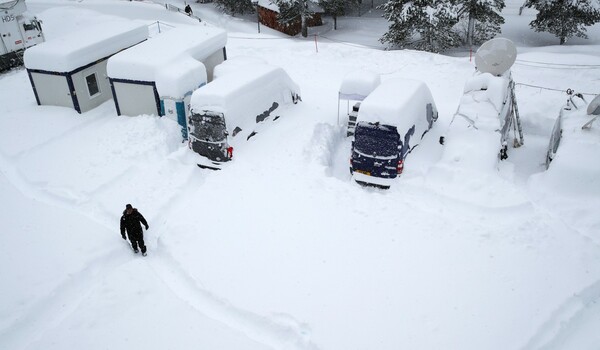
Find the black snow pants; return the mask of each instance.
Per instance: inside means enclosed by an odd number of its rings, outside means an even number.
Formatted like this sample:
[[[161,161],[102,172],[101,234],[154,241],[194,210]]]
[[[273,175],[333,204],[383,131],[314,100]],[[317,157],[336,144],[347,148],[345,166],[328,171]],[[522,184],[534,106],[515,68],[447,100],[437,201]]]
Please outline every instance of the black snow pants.
[[[139,247],[142,253],[145,253],[147,249],[144,243],[143,234],[142,232],[137,232],[129,233],[130,232],[127,233],[133,249],[137,250],[139,245]]]

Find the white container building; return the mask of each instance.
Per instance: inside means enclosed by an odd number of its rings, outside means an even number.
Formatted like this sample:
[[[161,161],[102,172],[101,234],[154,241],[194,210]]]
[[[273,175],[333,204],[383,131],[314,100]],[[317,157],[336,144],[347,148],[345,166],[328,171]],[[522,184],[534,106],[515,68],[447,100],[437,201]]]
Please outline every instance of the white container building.
[[[227,34],[224,30],[204,25],[198,26],[181,26],[160,34],[141,44],[119,53],[110,59],[107,67],[117,113],[121,115],[135,116],[144,114],[170,117],[181,125],[183,138],[187,140],[187,118],[189,114],[189,102],[193,91],[212,80],[214,67],[226,60],[226,48]]]
[[[65,35],[45,42],[29,48],[25,51],[24,61],[38,105],[50,105],[74,108],[77,112],[81,113],[91,110],[112,97],[106,70],[108,58],[120,51],[146,40],[148,36],[148,29],[146,25],[127,22],[116,22],[108,26],[90,26],[84,30]]]

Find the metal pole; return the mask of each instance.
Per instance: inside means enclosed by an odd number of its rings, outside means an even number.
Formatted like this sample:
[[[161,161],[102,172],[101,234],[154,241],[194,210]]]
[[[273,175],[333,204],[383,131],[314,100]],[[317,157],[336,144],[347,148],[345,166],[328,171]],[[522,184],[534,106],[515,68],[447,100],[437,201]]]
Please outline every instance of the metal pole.
[[[258,33],[260,33],[260,20],[259,5],[258,1],[252,1],[253,5],[255,5],[255,10],[257,14],[257,25]]]

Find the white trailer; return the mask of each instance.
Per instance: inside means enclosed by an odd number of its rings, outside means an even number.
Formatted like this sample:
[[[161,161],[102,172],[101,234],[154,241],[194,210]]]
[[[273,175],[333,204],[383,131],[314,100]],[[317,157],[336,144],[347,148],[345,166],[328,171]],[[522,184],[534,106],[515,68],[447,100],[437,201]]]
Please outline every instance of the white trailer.
[[[25,49],[44,41],[42,30],[41,23],[36,17],[28,14],[25,0],[0,0],[0,72],[23,64],[22,56]]]

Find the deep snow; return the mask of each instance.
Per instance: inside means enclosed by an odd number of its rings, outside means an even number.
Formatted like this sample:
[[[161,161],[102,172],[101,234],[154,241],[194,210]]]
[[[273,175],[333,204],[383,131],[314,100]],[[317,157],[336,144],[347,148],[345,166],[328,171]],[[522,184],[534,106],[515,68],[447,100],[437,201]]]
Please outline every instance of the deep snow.
[[[526,145],[509,151],[509,160],[486,167],[468,167],[436,142],[445,133],[474,67],[467,51],[456,51],[450,56],[411,51],[382,51],[377,39],[387,27],[374,11],[338,20],[338,31],[331,31],[331,22],[310,31],[320,35],[315,39],[288,38],[263,27],[259,35],[252,16],[220,16],[211,4],[191,4],[197,16],[228,31],[227,57],[255,57],[284,68],[302,90],[302,103],[284,108],[279,118],[237,150],[229,167],[215,173],[196,167],[197,158],[180,139],[179,125],[170,119],[151,116],[117,117],[112,100],[81,116],[69,108],[37,106],[24,69],[0,75],[0,296],[0,349],[190,349],[594,349],[600,347],[600,239],[599,124],[578,140],[579,128],[573,127],[549,170],[545,171],[544,158],[550,132],[569,88],[591,95],[600,93],[600,24],[588,30],[590,40],[575,39],[560,47],[554,37],[526,28],[534,13],[530,10],[516,16],[522,1],[509,0],[504,35],[517,43],[518,55],[513,71]],[[440,113],[434,129],[407,160],[403,176],[387,191],[363,188],[351,182],[348,170],[349,145],[343,125],[337,125],[338,90],[346,74],[358,70],[371,70],[385,80],[392,78],[420,79],[428,84]],[[123,19],[149,24],[153,33],[161,26],[197,25],[197,21],[149,2],[109,0],[28,0],[29,9],[43,20],[47,41],[91,25]],[[150,222],[146,237],[149,257],[135,256],[118,234],[118,220],[126,203],[133,203]]]

